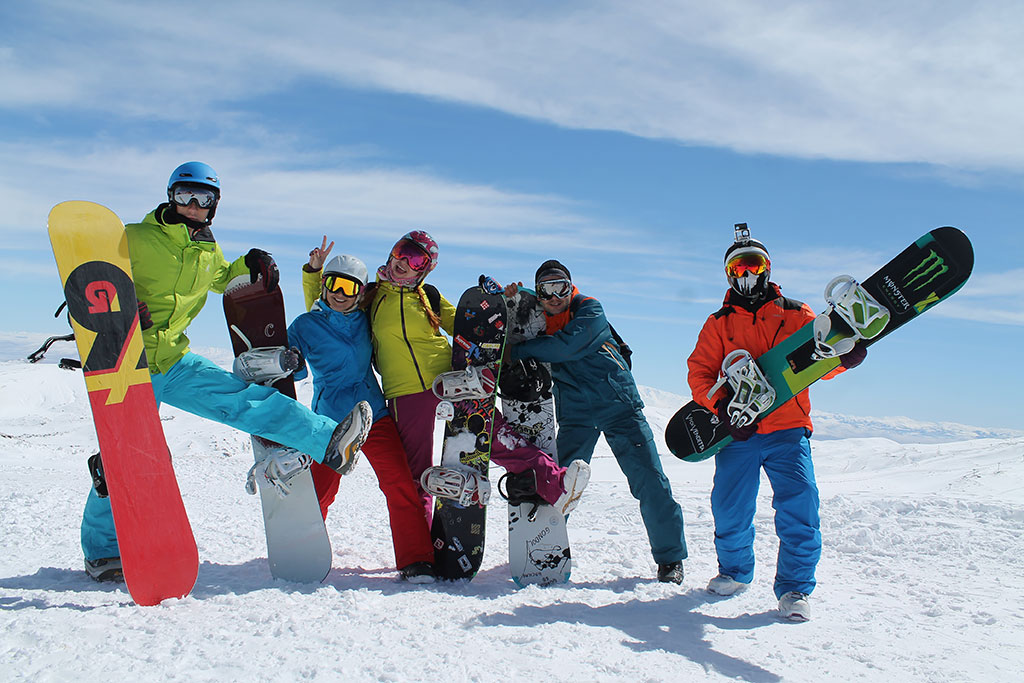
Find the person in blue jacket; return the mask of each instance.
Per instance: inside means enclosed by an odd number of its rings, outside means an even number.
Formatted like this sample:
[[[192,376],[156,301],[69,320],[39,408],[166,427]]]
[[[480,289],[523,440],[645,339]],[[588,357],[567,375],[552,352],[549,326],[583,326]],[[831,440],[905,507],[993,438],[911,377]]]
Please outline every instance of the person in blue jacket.
[[[513,346],[511,352],[512,360],[532,358],[551,364],[558,431],[556,441],[559,464],[565,466],[579,458],[589,463],[598,439],[603,433],[638,503],[658,570],[658,581],[680,584],[683,579],[682,560],[687,557],[682,510],[672,495],[670,483],[663,471],[650,428],[642,411],[643,406],[633,377],[614,340],[601,305],[595,298],[583,296],[573,284],[568,268],[555,259],[541,264],[535,276],[537,298],[546,316],[546,334]],[[506,296],[514,296],[519,287],[514,284],[506,288]]]
[[[332,418],[347,415],[358,402],[365,400],[370,404],[374,421],[362,450],[374,471],[387,502],[396,562],[402,579],[414,583],[433,583],[435,576],[433,565],[434,554],[429,527],[395,422],[388,412],[381,389],[371,367],[372,346],[367,315],[358,305],[367,283],[367,268],[361,260],[351,255],[336,256],[323,266],[333,244],[328,246],[325,237],[322,245],[311,252],[309,263],[303,267],[303,284],[308,312],[297,317],[288,329],[289,342],[297,349],[313,371],[314,393],[311,406],[314,412]],[[311,469],[315,488],[324,518],[339,489],[340,475],[332,469],[313,462]],[[300,367],[294,378],[301,379],[307,375],[306,367]]]

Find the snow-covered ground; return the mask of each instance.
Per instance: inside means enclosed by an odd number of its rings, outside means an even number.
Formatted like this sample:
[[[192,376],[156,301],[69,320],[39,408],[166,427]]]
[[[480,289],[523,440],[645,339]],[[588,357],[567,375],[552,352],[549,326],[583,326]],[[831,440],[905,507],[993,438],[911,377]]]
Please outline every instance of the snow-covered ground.
[[[59,345],[40,366],[19,360],[25,345],[6,339],[0,351],[0,415],[0,680],[271,680],[630,681],[741,680],[1017,681],[1024,670],[1024,433],[820,414],[814,452],[821,494],[824,547],[810,623],[780,622],[771,588],[776,548],[768,483],[761,488],[755,549],[760,567],[751,590],[729,599],[712,598],[703,587],[716,570],[709,493],[713,464],[679,462],[660,444],[676,498],[684,508],[690,554],[683,587],[657,584],[638,509],[604,442],[595,455],[593,481],[570,524],[575,568],[570,585],[518,590],[507,575],[504,506],[488,508],[489,537],[483,569],[472,582],[418,587],[396,582],[383,501],[370,468],[361,465],[347,478],[327,520],[334,548],[334,568],[322,585],[295,585],[272,580],[266,562],[259,502],[243,490],[251,455],[247,436],[165,406],[163,423],[199,548],[201,568],[191,596],[146,609],[135,606],[122,586],[99,585],[85,577],[78,540],[81,509],[89,486],[85,459],[96,447],[81,374],[57,369],[56,357],[73,354],[71,345]],[[667,418],[685,401],[679,396],[645,388],[648,416],[659,439]]]

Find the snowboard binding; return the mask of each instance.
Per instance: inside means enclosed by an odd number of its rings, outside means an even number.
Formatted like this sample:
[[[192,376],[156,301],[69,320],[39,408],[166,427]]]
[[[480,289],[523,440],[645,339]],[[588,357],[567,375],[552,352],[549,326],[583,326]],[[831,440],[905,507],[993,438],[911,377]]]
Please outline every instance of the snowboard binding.
[[[813,328],[815,350],[811,353],[814,360],[820,360],[840,356],[851,351],[859,339],[872,339],[880,334],[889,322],[890,316],[888,309],[873,297],[851,276],[841,275],[829,282],[824,293],[829,309],[815,318]],[[834,310],[847,324],[853,332],[853,336],[841,338],[830,344],[827,340],[832,331],[830,314]]]
[[[300,368],[302,363],[300,354],[296,351],[281,346],[257,348],[243,352],[236,357],[233,363],[232,373],[249,383],[269,385],[292,374]]]
[[[488,398],[494,393],[496,382],[494,374],[487,366],[467,366],[465,370],[458,370],[442,373],[435,378],[432,386],[432,390],[435,396],[443,401],[453,401]]]
[[[776,399],[776,391],[770,384],[762,371],[748,351],[740,348],[729,353],[722,361],[722,376],[707,394],[709,400],[724,385],[728,384],[732,391],[727,410],[731,423],[739,428],[752,424],[764,413],[770,409]]]
[[[264,439],[266,445],[270,446],[265,458],[254,464],[247,473],[246,490],[250,495],[254,495],[259,487],[269,487],[275,489],[279,497],[283,499],[291,492],[289,481],[297,475],[309,468],[312,462],[311,457],[292,448],[275,444]]]
[[[457,466],[434,466],[426,469],[420,477],[420,482],[426,492],[434,496],[452,500],[464,507],[472,505],[486,506],[491,493],[491,485],[488,479],[473,467]]]
[[[507,472],[499,479],[498,486],[501,497],[507,500],[509,505],[513,507],[531,503],[531,508],[525,515],[531,522],[535,519],[540,506],[546,502],[538,494],[536,484],[536,473],[532,470],[526,470],[520,473]],[[504,490],[501,489],[504,483]]]

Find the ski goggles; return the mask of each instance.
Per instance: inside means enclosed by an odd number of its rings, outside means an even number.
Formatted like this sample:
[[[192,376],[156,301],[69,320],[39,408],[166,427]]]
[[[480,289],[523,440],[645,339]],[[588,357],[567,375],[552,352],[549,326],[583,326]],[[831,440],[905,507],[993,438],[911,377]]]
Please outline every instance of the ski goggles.
[[[539,299],[546,300],[553,298],[564,298],[568,297],[572,290],[572,284],[570,280],[566,279],[558,279],[556,280],[549,280],[537,283],[537,295]]]
[[[195,201],[200,208],[211,208],[217,201],[217,193],[211,189],[202,187],[197,187],[180,184],[172,188],[171,198],[174,203],[183,207],[188,206],[190,202]]]
[[[339,293],[349,297],[356,296],[362,289],[362,283],[352,279],[348,276],[337,274],[329,274],[324,277],[323,282],[324,287],[329,291],[333,293]]]
[[[406,240],[401,240],[395,245],[390,254],[391,258],[405,260],[409,267],[414,271],[421,272],[428,270],[431,264],[431,259],[424,249],[412,241]]]
[[[728,276],[738,278],[743,276],[748,273],[758,276],[764,273],[770,269],[770,260],[762,254],[758,253],[746,253],[736,255],[727,262],[726,267],[726,272]]]

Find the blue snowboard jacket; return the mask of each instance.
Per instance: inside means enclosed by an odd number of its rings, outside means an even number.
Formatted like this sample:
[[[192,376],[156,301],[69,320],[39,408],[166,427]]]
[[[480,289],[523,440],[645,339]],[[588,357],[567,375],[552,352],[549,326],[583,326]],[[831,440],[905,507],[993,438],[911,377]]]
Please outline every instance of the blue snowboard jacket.
[[[384,398],[371,366],[372,347],[369,328],[365,312],[359,310],[346,314],[333,311],[324,302],[317,300],[310,311],[297,317],[288,329],[289,344],[298,348],[313,371],[314,394],[311,407],[316,412],[340,422],[360,400],[369,401],[375,421],[388,414]],[[294,374],[296,379],[303,379],[308,373],[304,366]]]

